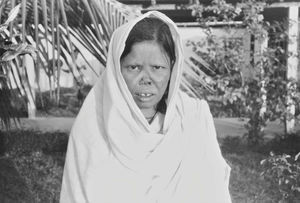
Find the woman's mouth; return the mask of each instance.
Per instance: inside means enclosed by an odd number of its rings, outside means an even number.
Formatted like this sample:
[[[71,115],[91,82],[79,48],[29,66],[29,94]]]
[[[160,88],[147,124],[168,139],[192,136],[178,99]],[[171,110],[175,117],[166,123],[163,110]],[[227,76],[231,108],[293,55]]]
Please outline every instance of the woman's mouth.
[[[139,93],[136,95],[143,97],[149,97],[153,95],[154,94],[148,93]]]
[[[149,93],[136,93],[136,95],[140,101],[145,102],[149,101],[150,100],[151,100],[154,95],[155,94]]]

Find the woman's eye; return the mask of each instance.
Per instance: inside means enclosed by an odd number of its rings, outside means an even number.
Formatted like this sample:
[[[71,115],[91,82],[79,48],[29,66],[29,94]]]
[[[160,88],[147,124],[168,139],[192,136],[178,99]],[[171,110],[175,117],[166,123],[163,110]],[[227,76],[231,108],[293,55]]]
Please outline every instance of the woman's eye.
[[[127,67],[129,68],[127,69],[132,70],[138,70],[139,68],[139,66],[133,65]]]
[[[159,70],[165,68],[162,66],[154,66],[155,71],[156,70]]]

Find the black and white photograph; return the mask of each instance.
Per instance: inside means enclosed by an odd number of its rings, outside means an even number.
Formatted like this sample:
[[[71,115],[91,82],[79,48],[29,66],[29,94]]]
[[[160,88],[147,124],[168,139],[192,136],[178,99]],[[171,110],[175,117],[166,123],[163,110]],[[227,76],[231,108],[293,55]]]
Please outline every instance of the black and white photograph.
[[[300,202],[300,6],[300,0],[0,0],[0,203],[296,203]]]

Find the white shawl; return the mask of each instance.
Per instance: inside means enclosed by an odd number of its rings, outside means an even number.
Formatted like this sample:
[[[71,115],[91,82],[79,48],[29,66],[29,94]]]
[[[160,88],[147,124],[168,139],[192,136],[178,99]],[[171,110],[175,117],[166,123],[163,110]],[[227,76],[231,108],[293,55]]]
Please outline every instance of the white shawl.
[[[106,70],[88,95],[73,126],[69,140],[64,171],[60,203],[196,203],[231,202],[228,187],[230,169],[222,157],[216,137],[215,127],[208,105],[205,101],[191,98],[179,90],[182,70],[182,49],[180,37],[176,26],[170,19],[160,12],[149,12],[118,28],[113,34],[109,48]],[[120,57],[123,51],[126,39],[133,26],[142,19],[150,16],[160,18],[169,25],[176,47],[176,62],[173,68],[171,77],[167,110],[164,120],[162,133],[151,132],[150,126],[134,101],[127,87],[120,70]]]

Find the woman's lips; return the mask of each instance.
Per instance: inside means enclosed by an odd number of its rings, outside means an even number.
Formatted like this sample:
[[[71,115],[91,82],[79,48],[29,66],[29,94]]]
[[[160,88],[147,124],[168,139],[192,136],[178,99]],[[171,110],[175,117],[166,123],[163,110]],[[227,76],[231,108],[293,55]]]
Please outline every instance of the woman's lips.
[[[145,102],[149,101],[150,100],[151,100],[154,95],[155,94],[149,93],[136,93],[136,95],[140,101]]]
[[[147,97],[154,95],[151,93],[137,93],[138,96]]]

